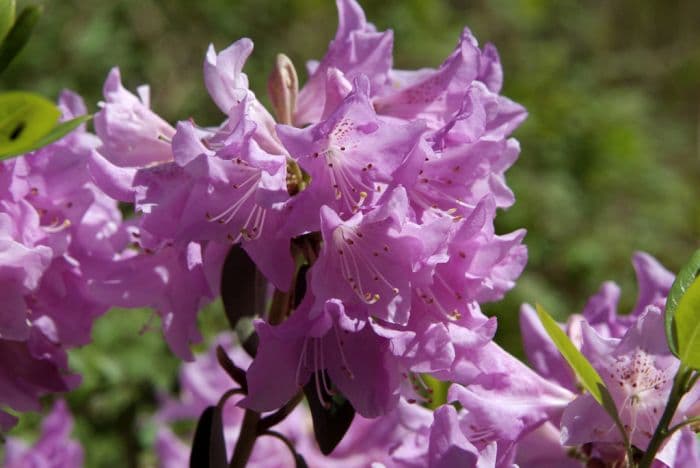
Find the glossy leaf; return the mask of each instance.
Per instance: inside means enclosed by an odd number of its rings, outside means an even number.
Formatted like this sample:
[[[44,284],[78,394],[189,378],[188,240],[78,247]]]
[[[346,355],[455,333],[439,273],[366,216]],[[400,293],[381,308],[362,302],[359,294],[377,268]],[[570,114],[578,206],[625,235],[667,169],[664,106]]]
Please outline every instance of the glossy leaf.
[[[680,357],[679,350],[678,338],[675,333],[677,331],[674,325],[675,317],[681,299],[694,281],[700,272],[700,249],[693,254],[690,260],[681,270],[678,274],[671,288],[666,301],[665,316],[665,326],[668,344],[671,351],[675,356]]]
[[[16,0],[0,0],[0,44],[14,23],[15,18]]]
[[[0,95],[0,152],[1,158],[16,154],[21,154],[25,148],[30,147],[49,133],[60,117],[60,111],[52,102],[38,95],[24,92],[7,92]]]
[[[0,159],[3,159],[28,153],[39,149],[59,140],[74,130],[81,125],[92,119],[92,115],[84,115],[75,118],[68,121],[62,122],[55,126],[45,135],[36,141],[29,143],[29,142],[24,146],[9,153],[5,153],[0,148]]]
[[[349,401],[339,394],[329,395],[325,390],[323,385],[316,386],[316,379],[322,377],[315,373],[304,387],[304,391],[312,417],[315,437],[321,451],[325,455],[330,454],[341,441],[349,428],[356,412]],[[331,387],[330,378],[326,374],[325,379]],[[323,403],[319,398],[319,391],[323,399]]]
[[[608,390],[599,374],[586,358],[574,345],[566,334],[559,326],[544,308],[537,304],[536,307],[537,314],[543,326],[557,348],[577,376],[581,384],[608,413],[614,419],[620,428],[621,426],[616,406]]]
[[[24,8],[16,20],[0,45],[0,73],[6,68],[27,43],[31,35],[31,33],[42,13],[42,8],[38,6],[29,6]]]
[[[264,278],[257,268],[254,262],[240,245],[233,245],[230,250],[223,265],[221,281],[221,294],[226,315],[231,328],[235,330],[240,319],[244,317],[251,317],[262,314],[265,306],[265,283]]]
[[[190,468],[226,468],[228,464],[226,458],[226,451],[224,439],[222,417],[220,409],[216,406],[209,406],[203,412],[197,424],[190,455]]]
[[[700,370],[700,275],[692,283],[681,297],[675,312],[675,330],[678,341],[678,351],[681,362],[694,369]]]

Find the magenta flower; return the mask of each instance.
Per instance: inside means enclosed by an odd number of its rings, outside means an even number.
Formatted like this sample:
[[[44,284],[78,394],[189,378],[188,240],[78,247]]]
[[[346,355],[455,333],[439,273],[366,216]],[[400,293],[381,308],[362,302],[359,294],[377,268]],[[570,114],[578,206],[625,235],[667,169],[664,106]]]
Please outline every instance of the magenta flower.
[[[640,287],[636,307],[630,315],[618,315],[619,288],[613,283],[604,283],[599,292],[588,301],[582,315],[572,315],[564,329],[598,371],[612,395],[630,441],[642,451],[646,448],[663,412],[679,361],[669,351],[665,335],[661,310],[674,276],[647,254],[635,253],[633,262]],[[587,444],[590,453],[578,455],[612,464],[623,459],[625,455],[622,438],[612,420],[589,394],[579,396],[566,407],[561,418],[561,440],[563,444],[577,446]],[[543,329],[531,307],[525,305],[521,311],[521,325],[527,354],[535,369],[543,376],[573,391],[578,391],[576,380]],[[688,429],[684,429],[673,435],[657,454],[655,463],[663,463],[670,466],[697,462],[697,448],[686,445]],[[674,419],[674,423],[695,414],[693,407],[698,402],[698,391],[696,387],[683,398]],[[551,419],[556,424],[559,419]]]
[[[0,313],[0,342],[3,364],[0,379],[0,406],[22,411],[38,409],[38,398],[48,393],[65,391],[77,385],[79,378],[68,374],[66,352],[68,348],[88,344],[93,321],[110,307],[100,297],[92,295],[86,286],[96,273],[106,268],[125,246],[127,238],[122,227],[122,219],[116,203],[104,195],[92,182],[87,165],[89,155],[100,142],[82,126],[60,140],[42,149],[0,165],[0,284],[3,288],[2,309]],[[85,107],[78,96],[64,91],[59,101],[63,120],[85,113]]]
[[[329,300],[320,310],[315,306],[311,311],[303,306],[281,325],[274,327],[262,321],[255,323],[260,340],[258,352],[248,372],[249,395],[241,402],[242,406],[259,411],[271,411],[284,404],[313,377],[319,395],[322,399],[321,388],[330,389],[330,385],[325,378],[325,371],[339,391],[350,400],[357,412],[366,417],[375,417],[386,412],[393,407],[398,399],[399,381],[399,370],[392,360],[389,340],[375,334],[364,320],[350,318],[342,302],[338,300]],[[275,376],[273,386],[270,379],[271,374]]]
[[[195,320],[198,309],[218,294],[220,269],[230,245],[239,243],[277,291],[288,291],[301,263],[309,266],[307,289],[300,305],[279,325],[257,322],[260,350],[249,370],[251,393],[242,404],[260,411],[271,411],[283,404],[312,378],[319,389],[329,380],[366,417],[389,413],[401,398],[420,399],[409,383],[422,371],[466,376],[473,356],[492,339],[496,324],[481,313],[479,304],[500,299],[513,285],[525,265],[524,230],[497,236],[493,225],[497,209],[510,206],[514,199],[503,175],[518,156],[520,146],[508,136],[527,115],[522,107],[499,95],[503,75],[494,47],[480,48],[466,29],[457,47],[438,70],[392,71],[392,32],[377,32],[354,0],[338,0],[339,28],[327,52],[297,96],[295,109],[277,109],[285,124],[278,124],[252,93],[244,67],[254,45],[244,37],[218,53],[210,46],[204,62],[204,84],[226,118],[217,127],[203,128],[190,121],[178,123],[176,132],[148,109],[148,105],[123,89],[115,71],[108,78],[99,134],[105,140],[88,157],[91,178],[110,197],[134,204],[137,215],[120,239],[133,246],[114,255],[113,264],[90,279],[87,289],[114,304],[128,307],[151,306],[162,316],[167,340],[180,357],[191,357],[188,346],[200,339]],[[124,147],[129,161],[116,159],[109,149]],[[290,106],[296,94],[296,86],[283,89]],[[143,139],[138,152],[130,146]],[[291,113],[295,126],[287,125]]]
[[[405,192],[401,187],[386,195],[383,204],[366,214],[358,213],[344,223],[333,210],[326,206],[321,209],[321,231],[324,242],[318,259],[313,268],[314,275],[310,286],[319,304],[336,297],[353,311],[358,311],[364,319],[371,316],[396,324],[406,324],[409,318],[411,289],[422,281],[420,273],[429,278],[431,274],[420,271],[447,240],[449,224],[437,223],[426,226],[414,226],[408,220],[408,205]]]
[[[326,80],[328,70],[334,68],[341,72],[350,82],[362,73],[368,77],[367,87],[371,88],[372,96],[388,84],[388,77],[392,64],[393,31],[377,32],[373,24],[367,22],[364,12],[355,0],[336,0],[339,17],[339,23],[335,38],[329,45],[328,51],[320,62],[309,62],[308,67],[310,79],[300,91],[294,120],[297,126],[320,121],[328,90]]]
[[[100,151],[110,162],[121,167],[137,167],[172,160],[169,142],[175,132],[171,126],[150,109],[150,94],[148,86],[138,87],[139,98],[122,87],[120,73],[117,68],[112,68],[105,82],[103,90],[105,101],[101,103],[101,110],[95,116],[95,130],[102,143]]]
[[[582,323],[582,351],[598,371],[609,389],[618,408],[618,412],[632,444],[644,450],[649,442],[664,409],[679,362],[669,351],[663,326],[663,317],[661,311],[651,305],[621,339],[601,337],[588,323]],[[591,395],[583,395],[573,402],[564,413],[562,421],[562,442],[567,445],[576,445],[589,442],[621,442],[621,437],[610,418],[600,406],[593,402]],[[690,393],[676,415],[677,420],[683,420],[683,409],[695,402],[687,400],[698,397]]]
[[[83,463],[83,450],[80,444],[70,438],[73,425],[73,420],[64,401],[58,400],[54,405],[50,414],[46,416],[42,424],[40,437],[34,445],[30,447],[23,441],[10,437],[5,448],[5,458],[3,464],[6,468],[80,468]]]
[[[353,90],[326,120],[302,129],[280,125],[277,130],[279,137],[290,154],[311,177],[311,185],[294,199],[289,217],[293,220],[292,233],[296,234],[309,231],[318,230],[318,211],[324,204],[334,209],[341,217],[346,218],[359,211],[372,208],[392,179],[392,175],[417,143],[424,131],[424,126],[420,123],[397,124],[379,119],[375,113],[369,100],[369,81],[364,75],[355,79]]]

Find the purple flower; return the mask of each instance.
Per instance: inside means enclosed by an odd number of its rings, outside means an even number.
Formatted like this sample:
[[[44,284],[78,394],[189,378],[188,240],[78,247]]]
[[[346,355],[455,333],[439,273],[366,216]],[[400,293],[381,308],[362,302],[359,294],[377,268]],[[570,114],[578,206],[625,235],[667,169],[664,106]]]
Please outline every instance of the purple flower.
[[[38,398],[48,393],[68,390],[76,385],[80,379],[67,373],[66,349],[89,343],[92,322],[110,307],[100,297],[92,295],[86,286],[96,273],[106,268],[125,246],[127,239],[116,202],[106,197],[92,182],[87,165],[88,156],[99,144],[99,140],[82,126],[60,140],[44,148],[0,165],[0,283],[4,291],[0,316],[0,346],[4,349],[2,358],[4,362],[0,388],[0,406],[22,411],[38,409]],[[85,113],[85,107],[78,96],[69,92],[63,92],[59,101],[63,120]]]
[[[325,378],[326,372],[339,391],[350,400],[354,408],[365,417],[374,417],[385,413],[393,407],[398,399],[399,381],[399,370],[392,360],[389,340],[374,333],[366,321],[349,317],[342,302],[329,299],[321,309],[308,309],[310,301],[294,312],[291,317],[280,325],[274,327],[262,321],[255,322],[260,341],[258,352],[248,372],[249,395],[240,403],[245,407],[260,411],[271,411],[283,405],[312,378],[322,399],[321,388],[330,389],[330,385]]]
[[[582,315],[572,315],[564,328],[575,345],[579,347],[600,374],[616,403],[620,418],[632,444],[644,450],[649,442],[664,409],[679,361],[669,351],[664,330],[662,308],[674,277],[648,254],[635,253],[633,262],[640,287],[637,303],[631,315],[618,315],[619,288],[613,283],[604,283],[599,292],[588,301]],[[589,451],[578,455],[613,464],[625,457],[622,438],[612,420],[589,394],[579,396],[568,405],[561,416],[561,440],[564,445],[587,446]],[[525,305],[521,311],[521,326],[528,356],[537,371],[543,376],[571,390],[578,391],[575,378],[545,332],[531,307]],[[679,431],[671,437],[657,454],[655,464],[663,463],[669,466],[697,462],[696,449],[682,441],[687,440],[686,431]],[[698,402],[698,391],[696,387],[683,398],[674,419],[674,423],[695,414],[693,407]]]
[[[73,420],[64,401],[58,400],[55,404],[50,414],[46,416],[42,424],[40,437],[34,445],[30,447],[23,441],[12,438],[8,439],[5,451],[4,467],[8,468],[77,468],[83,465],[83,451],[81,445],[69,437],[72,430]]]
[[[580,468],[582,465],[581,461],[573,458],[567,453],[569,449],[561,445],[559,429],[555,425],[550,422],[545,422],[536,429],[523,437],[518,444],[524,449],[518,450],[515,460],[519,467],[526,468],[535,468],[548,466],[566,468]]]
[[[376,93],[388,84],[388,74],[392,65],[393,31],[377,32],[375,26],[366,21],[364,12],[355,0],[336,0],[339,17],[338,29],[335,38],[329,45],[328,51],[320,62],[311,62],[307,65],[310,77],[307,83],[300,91],[294,120],[297,126],[320,121],[325,99],[328,91],[326,78],[328,69],[334,68],[342,72],[347,79],[351,81],[361,74],[366,75],[369,81],[366,86],[372,88],[372,95]]]
[[[249,89],[248,78],[242,71],[244,64],[254,48],[251,40],[247,38],[242,38],[218,54],[211,44],[208,50],[204,64],[204,78],[207,89],[213,100],[235,125],[240,119],[242,111],[246,113],[250,121],[254,123],[254,137],[256,141],[265,151],[275,154],[279,154],[283,152],[275,134],[275,123],[274,119]],[[248,101],[243,107],[239,104]],[[224,123],[223,127],[227,126],[228,122]]]
[[[166,340],[173,351],[181,358],[191,360],[190,344],[199,342],[202,338],[198,330],[196,317],[200,307],[211,301],[218,292],[218,277],[212,285],[208,268],[215,272],[220,271],[225,253],[220,246],[209,244],[208,248],[214,250],[213,254],[203,250],[202,245],[192,242],[183,250],[166,246],[140,254],[124,258],[114,262],[88,282],[89,291],[113,306],[122,307],[153,307],[161,317]],[[142,233],[138,233],[142,241]]]
[[[347,467],[364,467],[376,462],[391,466],[416,466],[403,460],[397,453],[397,446],[413,441],[416,453],[420,451],[427,453],[427,430],[432,420],[430,411],[417,405],[409,405],[402,401],[396,409],[384,417],[376,419],[367,419],[357,415],[344,438],[329,457],[321,454],[314,438],[309,413],[303,406],[299,406],[284,420],[274,428],[287,437],[310,466]],[[192,362],[183,365],[180,376],[182,394],[179,400],[166,399],[157,417],[160,426],[155,447],[162,467],[188,466],[189,448],[167,427],[167,423],[198,418],[205,406],[216,404],[223,392],[233,387],[233,383],[228,375],[220,369],[212,346],[208,353],[200,355]],[[256,442],[248,465],[253,467],[287,466],[293,463],[289,451],[281,442],[269,437],[261,436]],[[232,396],[223,411],[224,430],[228,453],[231,454],[239,433],[244,411],[234,403],[239,396]],[[247,369],[249,360],[239,347],[233,345],[229,336],[221,335],[215,341],[231,355],[234,362],[243,369]],[[420,435],[415,431],[424,425],[425,429]]]
[[[406,324],[410,313],[411,287],[422,279],[416,274],[421,266],[428,264],[431,256],[437,248],[432,245],[445,244],[448,225],[412,226],[408,220],[408,206],[405,191],[400,187],[389,193],[381,205],[366,214],[358,213],[344,223],[333,210],[326,206],[321,209],[321,231],[324,242],[318,259],[313,267],[314,275],[310,286],[319,304],[336,297],[353,310],[360,310],[363,318],[373,316],[391,323]]]
[[[454,373],[455,381],[469,385],[463,386],[456,383],[450,387],[448,401],[459,401],[469,412],[475,428],[488,434],[489,440],[515,442],[547,420],[558,420],[565,408],[574,397],[571,392],[542,378],[517,359],[509,354],[497,345],[491,342],[466,354],[458,353],[457,361],[466,361]]]
[[[296,234],[309,231],[318,230],[318,211],[321,206],[328,205],[344,218],[372,207],[392,180],[392,175],[417,143],[424,131],[424,126],[419,123],[397,124],[379,119],[375,113],[369,100],[369,81],[364,75],[355,79],[353,90],[326,120],[302,129],[280,125],[277,129],[278,135],[290,154],[312,178],[309,187],[293,199],[289,216],[293,222],[292,233]]]
[[[664,330],[662,312],[651,305],[621,339],[601,337],[588,323],[582,323],[582,351],[600,374],[616,403],[619,415],[632,444],[644,450],[649,442],[664,409],[679,362],[669,351]],[[612,420],[590,395],[581,395],[565,410],[562,421],[562,440],[564,444],[575,445],[591,442],[621,442],[621,437]],[[691,403],[686,400],[676,418],[683,419],[682,408]],[[685,399],[694,397],[690,393]]]
[[[173,160],[169,142],[175,132],[171,126],[150,109],[150,96],[148,86],[138,87],[139,98],[122,87],[119,68],[112,68],[102,89],[106,100],[100,104],[102,109],[94,116],[95,131],[102,142],[99,152],[113,164],[120,167],[138,167]]]

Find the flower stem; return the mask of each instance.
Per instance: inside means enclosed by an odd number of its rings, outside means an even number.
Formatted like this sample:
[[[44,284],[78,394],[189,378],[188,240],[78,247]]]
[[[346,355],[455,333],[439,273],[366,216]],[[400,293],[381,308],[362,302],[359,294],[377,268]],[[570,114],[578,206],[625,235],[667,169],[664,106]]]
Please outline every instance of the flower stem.
[[[688,425],[700,423],[700,417],[694,417],[683,421],[670,428],[668,432],[669,437],[671,435],[675,432],[683,427]]]
[[[687,392],[689,380],[692,379],[692,372],[688,367],[681,363],[675,376],[673,384],[666,407],[645,452],[639,464],[639,468],[650,468],[658,451],[667,437],[671,434],[668,427],[671,422],[683,395]]]
[[[241,430],[234,451],[233,456],[228,468],[243,468],[245,467],[252,452],[258,433],[258,423],[260,419],[260,413],[250,410],[246,410],[242,424]]]
[[[261,417],[260,413],[247,409],[245,413],[241,429],[229,467],[230,468],[241,468],[245,467],[253,449],[256,439],[260,434],[260,425]],[[268,322],[274,325],[278,324],[285,320],[289,314],[291,306],[290,301],[290,294],[275,289],[272,302],[269,313]],[[280,420],[287,416],[300,400],[296,399],[290,402],[291,408],[283,408],[277,418]],[[268,419],[266,429],[272,425]]]

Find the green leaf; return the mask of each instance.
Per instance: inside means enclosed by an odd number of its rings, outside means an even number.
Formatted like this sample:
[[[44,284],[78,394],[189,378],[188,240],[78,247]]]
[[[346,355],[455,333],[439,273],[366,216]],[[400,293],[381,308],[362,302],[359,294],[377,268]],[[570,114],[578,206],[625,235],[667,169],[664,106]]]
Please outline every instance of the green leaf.
[[[33,144],[22,150],[21,154],[22,154],[42,148],[62,138],[74,130],[81,125],[92,119],[93,115],[83,115],[70,120],[60,123],[53,128],[48,133]]]
[[[263,276],[258,270],[256,265],[240,245],[233,245],[229,251],[223,266],[220,287],[224,308],[227,317],[231,328],[235,330],[238,323],[243,317],[252,317],[263,313],[265,305],[266,284]]]
[[[0,73],[4,70],[27,43],[34,27],[40,17],[42,12],[42,8],[38,6],[29,6],[24,8],[0,45]]]
[[[24,92],[9,92],[0,94],[0,159],[23,152],[25,148],[30,147],[36,142],[48,134],[55,125],[60,115],[59,109],[50,101],[38,95]]]
[[[678,347],[679,357],[682,363],[696,370],[700,370],[700,277],[697,277],[685,291],[681,297],[674,315],[674,323],[675,335],[678,341]]]
[[[217,406],[209,406],[203,412],[199,419],[193,440],[190,455],[190,467],[199,468],[226,468],[227,464],[221,409]]]
[[[700,272],[700,250],[697,250],[693,255],[690,260],[681,270],[678,274],[671,288],[667,298],[665,312],[665,326],[668,344],[671,351],[675,356],[680,357],[679,352],[679,345],[674,324],[675,318],[681,299]]]
[[[620,428],[622,427],[619,418],[616,406],[610,394],[601,377],[586,358],[574,345],[566,334],[559,326],[544,308],[537,304],[536,307],[537,314],[543,326],[559,351],[576,374],[581,384],[608,413]],[[623,430],[623,436],[626,436]]]
[[[329,387],[333,385],[325,370],[321,370],[325,373],[322,377],[319,373],[313,374],[308,382],[304,387],[304,391],[312,417],[315,438],[323,455],[329,455],[341,441],[352,423],[355,413],[354,409],[348,400],[340,394],[330,395],[322,384],[317,386],[317,379],[325,379]]]
[[[0,42],[2,41],[12,26],[14,22],[15,18],[15,12],[16,4],[15,0],[0,0]]]

